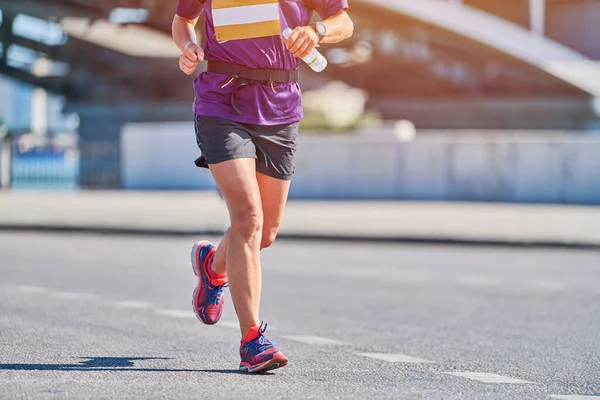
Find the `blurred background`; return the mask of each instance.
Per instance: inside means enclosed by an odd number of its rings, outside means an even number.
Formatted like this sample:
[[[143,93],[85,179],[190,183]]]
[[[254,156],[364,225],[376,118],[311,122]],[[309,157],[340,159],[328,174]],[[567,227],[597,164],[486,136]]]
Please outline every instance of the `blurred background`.
[[[600,0],[352,0],[350,13],[355,22],[355,37],[341,44],[321,47],[331,65],[320,75],[302,65],[302,80],[306,113],[291,198],[447,200],[600,204],[600,43]],[[215,189],[210,175],[195,168],[192,161],[198,156],[192,125],[192,79],[178,71],[178,50],[169,37],[176,0],[111,0],[100,2],[80,0],[0,0],[0,119],[2,142],[2,184],[3,188],[203,190]]]
[[[277,244],[261,253],[263,283],[261,314],[273,338],[293,362],[280,373],[251,380],[237,374],[239,329],[231,299],[227,299],[223,320],[210,330],[197,322],[189,300],[197,281],[189,267],[190,247],[201,238],[218,242],[230,220],[209,172],[193,165],[199,154],[192,124],[193,80],[178,69],[179,52],[169,36],[177,0],[0,0],[0,398],[147,398],[500,399],[600,399],[600,119],[600,0],[349,0],[356,31],[352,39],[337,45],[320,46],[330,65],[320,74],[300,65],[306,118],[302,121],[296,171]]]

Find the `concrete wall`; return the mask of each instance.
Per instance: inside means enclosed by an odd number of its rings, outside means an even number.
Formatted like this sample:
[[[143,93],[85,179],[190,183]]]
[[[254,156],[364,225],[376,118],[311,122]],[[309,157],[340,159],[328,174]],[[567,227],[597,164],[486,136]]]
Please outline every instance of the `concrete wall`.
[[[393,199],[565,203],[600,204],[600,136],[574,134],[485,132],[423,132],[412,142],[401,142],[393,137],[359,137],[303,136],[297,163],[297,173],[292,186],[291,197],[316,198]]]
[[[353,135],[301,134],[296,170],[290,194],[291,198],[340,199],[391,199],[526,202],[600,204],[600,136],[543,132],[527,133],[480,131],[440,132],[419,132],[416,139],[410,142],[402,142],[390,134],[359,134]],[[125,129],[123,136],[123,183],[125,188],[138,189],[200,189],[215,188],[209,172],[195,168],[192,161],[198,156],[192,124],[139,125]]]
[[[123,129],[121,137],[121,179],[122,187],[128,189],[155,189],[174,190],[197,189],[204,190],[217,188],[208,170],[201,170],[194,165],[194,160],[201,155],[195,140],[193,123],[189,122],[181,123],[149,123],[127,124]]]

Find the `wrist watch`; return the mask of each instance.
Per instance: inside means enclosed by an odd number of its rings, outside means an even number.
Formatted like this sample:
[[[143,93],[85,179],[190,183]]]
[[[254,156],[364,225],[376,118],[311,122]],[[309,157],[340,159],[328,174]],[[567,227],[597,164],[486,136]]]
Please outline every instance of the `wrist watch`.
[[[313,24],[313,28],[317,34],[319,38],[319,42],[326,37],[327,33],[327,29],[326,25],[322,22],[317,22]]]

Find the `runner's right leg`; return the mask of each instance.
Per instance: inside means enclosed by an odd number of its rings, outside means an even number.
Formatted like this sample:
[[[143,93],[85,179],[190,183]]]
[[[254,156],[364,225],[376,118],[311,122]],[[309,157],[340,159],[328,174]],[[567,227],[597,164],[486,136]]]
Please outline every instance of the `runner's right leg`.
[[[227,273],[232,299],[240,324],[240,328],[243,336],[251,328],[260,326],[259,311],[261,287],[260,246],[262,235],[262,227],[263,219],[260,193],[256,177],[255,158],[240,158],[209,165],[211,172],[228,208],[231,224],[228,236],[223,239],[227,241],[225,256],[227,267]]]

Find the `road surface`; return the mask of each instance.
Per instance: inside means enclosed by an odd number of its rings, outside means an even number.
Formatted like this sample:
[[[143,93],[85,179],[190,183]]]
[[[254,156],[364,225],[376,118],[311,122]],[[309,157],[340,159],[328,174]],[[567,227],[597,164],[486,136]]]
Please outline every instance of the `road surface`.
[[[0,398],[13,399],[113,398],[226,399],[592,399],[600,394],[600,251],[538,248],[475,247],[293,241],[281,241],[263,252],[263,292],[262,319],[269,323],[268,335],[291,360],[287,367],[262,376],[248,376],[237,373],[239,332],[228,293],[223,321],[209,328],[197,321],[191,309],[191,295],[195,282],[188,257],[194,238],[12,233],[0,234]]]

